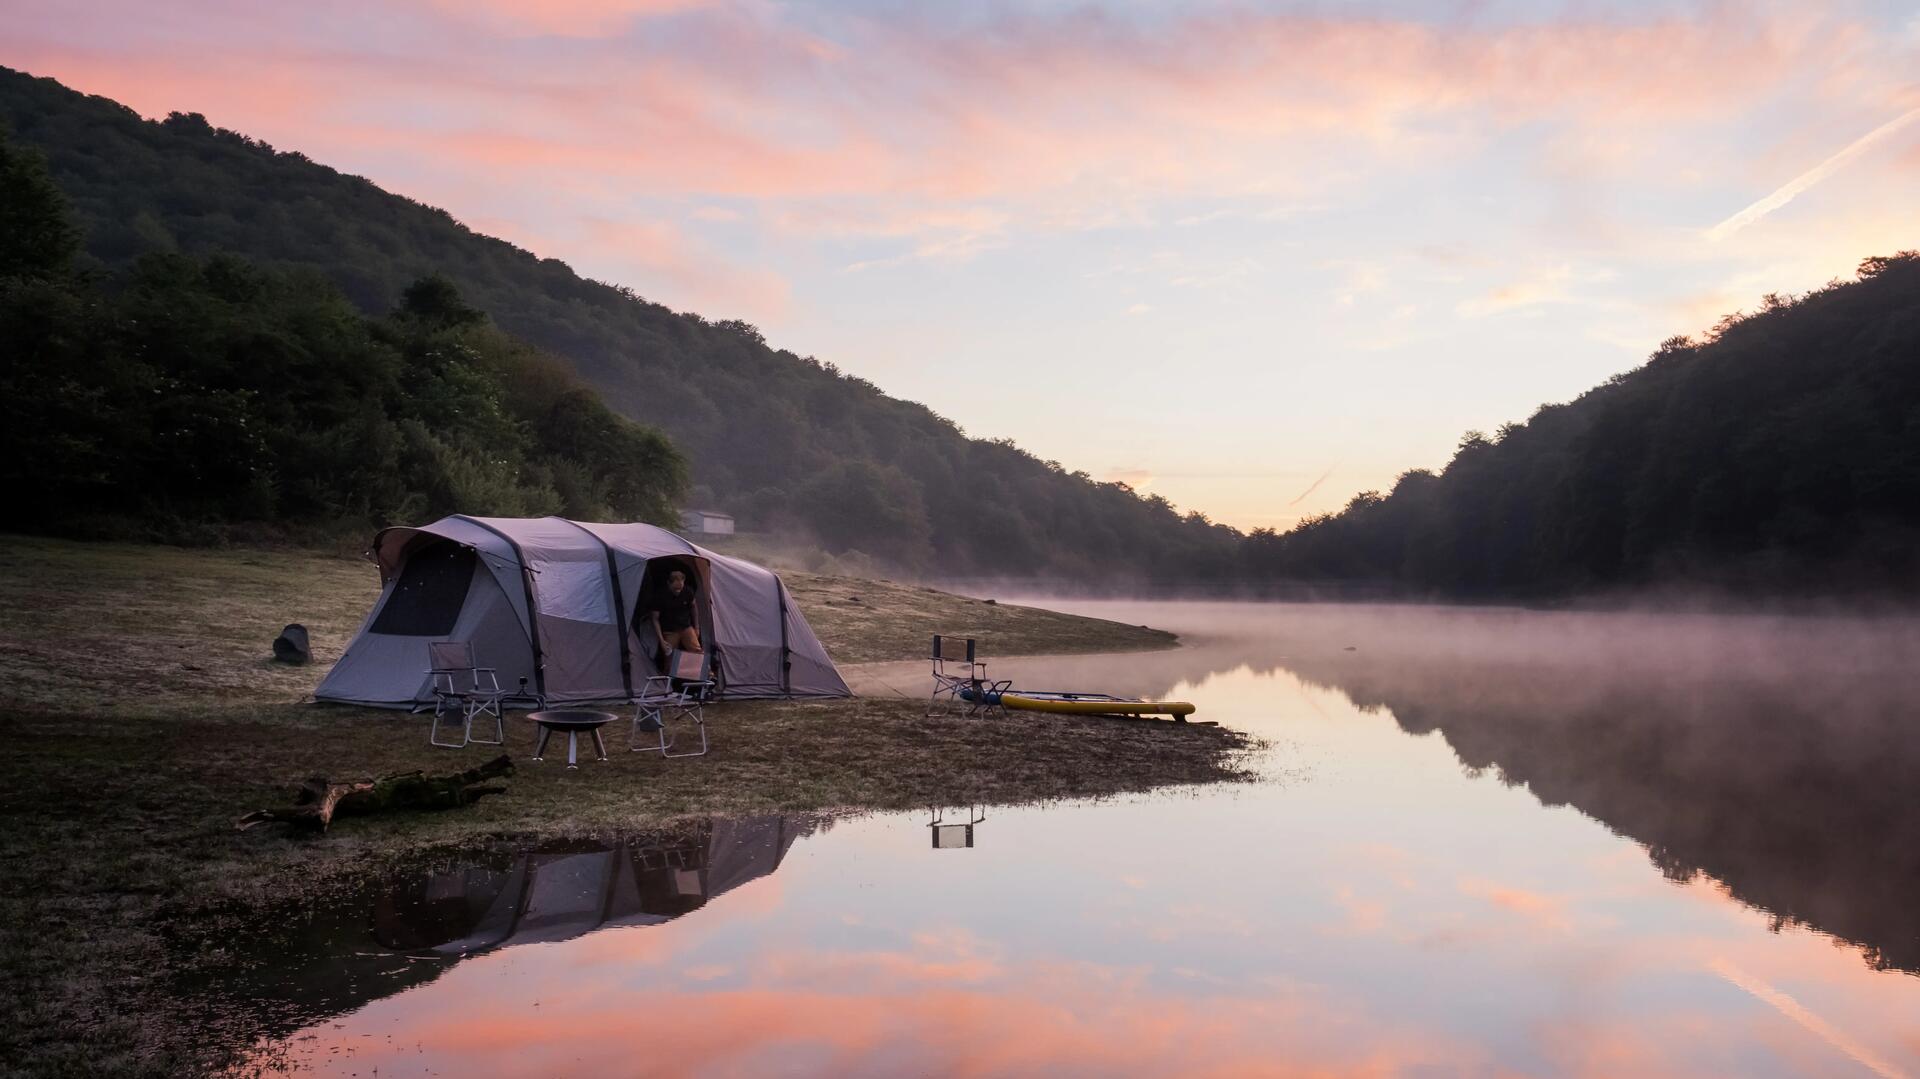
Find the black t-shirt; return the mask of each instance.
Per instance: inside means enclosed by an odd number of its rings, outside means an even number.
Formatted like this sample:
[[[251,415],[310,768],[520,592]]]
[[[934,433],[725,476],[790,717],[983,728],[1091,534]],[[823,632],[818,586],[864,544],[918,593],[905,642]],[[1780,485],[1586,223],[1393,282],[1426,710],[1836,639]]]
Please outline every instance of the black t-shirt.
[[[692,588],[684,588],[677,595],[669,590],[663,590],[659,595],[655,606],[659,619],[659,626],[662,632],[676,632],[693,626],[695,621],[694,614],[694,596]]]

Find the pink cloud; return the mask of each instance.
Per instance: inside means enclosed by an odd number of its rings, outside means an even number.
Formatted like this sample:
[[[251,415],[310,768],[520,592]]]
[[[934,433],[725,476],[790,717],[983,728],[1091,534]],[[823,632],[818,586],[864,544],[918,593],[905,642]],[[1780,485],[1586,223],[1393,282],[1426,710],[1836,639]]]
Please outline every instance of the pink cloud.
[[[1481,899],[1503,910],[1520,917],[1541,928],[1556,932],[1566,931],[1571,928],[1568,902],[1564,897],[1551,895],[1524,888],[1478,879],[1465,879],[1459,882],[1460,891],[1466,895]]]
[[[743,266],[712,251],[672,223],[656,221],[616,221],[592,217],[581,219],[579,230],[560,245],[576,256],[628,271],[621,278],[654,299],[671,298],[674,303],[717,317],[773,318],[785,314],[792,302],[791,283],[776,271]]]
[[[589,37],[619,31],[637,20],[710,6],[712,0],[541,0],[532,4],[521,0],[428,0],[428,6],[449,16],[471,21],[495,31]]]
[[[422,1065],[422,1047],[441,1069],[478,1077],[573,1073],[622,1074],[641,1064],[656,1075],[763,1070],[768,1062],[802,1053],[821,1074],[869,1071],[878,1063],[930,1073],[971,1076],[1040,1074],[1059,1069],[1104,1074],[1309,1077],[1386,1076],[1423,1068],[1449,1074],[1477,1074],[1485,1063],[1479,1053],[1406,1024],[1370,1018],[1297,986],[1245,986],[1200,999],[1166,996],[1139,970],[1084,963],[1036,961],[1005,970],[995,964],[955,972],[954,949],[965,955],[971,944],[924,940],[906,953],[786,953],[779,962],[756,964],[745,985],[723,984],[727,976],[659,988],[633,987],[626,978],[587,971],[549,981],[539,993],[537,1013],[476,970],[455,970],[429,993],[380,1000],[343,1023],[323,1025],[292,1045],[299,1055],[320,1061],[349,1053],[357,1070]],[[362,1028],[379,1030],[381,1038],[361,1038]]]
[[[123,0],[86,0],[1,22],[14,63],[123,100],[152,116],[178,107],[377,180],[470,219],[529,222],[543,253],[575,258],[678,307],[726,306],[766,318],[790,304],[790,286],[770,271],[721,256],[678,223],[723,218],[707,199],[754,203],[747,220],[778,237],[865,243],[841,265],[884,266],[916,259],[962,259],[1026,233],[1143,227],[1169,199],[1245,199],[1303,205],[1378,173],[1440,165],[1524,124],[1546,131],[1547,147],[1533,167],[1569,186],[1594,169],[1636,174],[1641,182],[1696,187],[1740,171],[1740,161],[1713,161],[1706,179],[1646,166],[1782,99],[1799,73],[1854,69],[1850,78],[1817,80],[1811,93],[1867,102],[1897,96],[1890,64],[1860,64],[1863,51],[1898,52],[1852,25],[1790,10],[1713,7],[1683,15],[1564,18],[1520,25],[1244,12],[1184,14],[1146,26],[1101,13],[998,14],[960,28],[918,14],[799,16],[785,8],[685,0],[582,0],[554,5],[416,3],[345,10],[326,20],[278,7],[178,13],[163,26]],[[556,226],[554,220],[638,221],[627,230]],[[1544,296],[1513,291],[1484,298],[1489,310]],[[352,32],[356,17],[380,22],[382,37]],[[1572,228],[1583,212],[1572,204],[1560,216]],[[561,205],[531,208],[531,191]]]
[[[1415,144],[1432,121],[1474,111],[1501,125],[1549,116],[1621,123],[1715,115],[1767,92],[1782,70],[1822,59],[1834,34],[1727,13],[1626,24],[1574,22],[1501,29],[1278,15],[1205,15],[1146,29],[1097,15],[1015,18],[965,34],[910,23],[846,19],[840,41],[736,11],[701,11],[697,31],[662,39],[590,38],[536,49],[454,28],[446,53],[394,59],[283,47],[223,46],[214,34],[194,63],[144,61],[136,73],[112,73],[126,56],[59,54],[23,41],[26,61],[159,110],[192,98],[211,111],[286,116],[295,129],[348,102],[442,100],[450,116],[422,124],[407,110],[377,110],[421,150],[491,167],[592,169],[670,191],[786,198],[917,195],[942,201],[1095,192],[1110,200],[1180,191],[1214,192],[1288,188],[1313,170],[1299,160],[1315,141]],[[657,13],[674,0],[594,0],[539,9],[538,20],[582,27],[614,14]]]

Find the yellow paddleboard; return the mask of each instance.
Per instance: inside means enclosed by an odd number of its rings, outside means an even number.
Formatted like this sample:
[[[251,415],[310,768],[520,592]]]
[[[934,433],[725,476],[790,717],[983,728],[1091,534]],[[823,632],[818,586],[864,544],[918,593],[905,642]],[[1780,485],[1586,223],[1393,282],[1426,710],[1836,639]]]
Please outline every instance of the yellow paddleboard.
[[[1096,694],[1052,693],[1024,693],[1009,691],[998,694],[998,703],[1009,709],[1081,715],[1165,715],[1181,719],[1196,712],[1192,703],[1171,701],[1151,701]]]

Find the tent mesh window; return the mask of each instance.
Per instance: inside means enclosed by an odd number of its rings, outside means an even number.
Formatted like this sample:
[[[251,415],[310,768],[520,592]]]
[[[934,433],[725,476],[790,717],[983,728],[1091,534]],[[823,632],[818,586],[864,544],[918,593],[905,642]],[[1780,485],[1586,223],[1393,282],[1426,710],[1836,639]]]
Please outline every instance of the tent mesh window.
[[[452,631],[461,612],[474,574],[476,556],[474,549],[443,539],[423,547],[408,557],[391,594],[370,629],[372,633],[402,636],[445,636]]]

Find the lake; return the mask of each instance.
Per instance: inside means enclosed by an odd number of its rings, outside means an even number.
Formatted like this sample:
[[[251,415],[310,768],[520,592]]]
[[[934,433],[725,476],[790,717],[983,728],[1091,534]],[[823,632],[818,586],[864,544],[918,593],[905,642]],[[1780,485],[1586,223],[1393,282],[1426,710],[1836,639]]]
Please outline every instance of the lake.
[[[990,660],[990,672],[1026,688],[1099,690],[1192,700],[1207,719],[1261,736],[1256,782],[1044,806],[931,806],[919,813],[720,821],[671,839],[495,851],[445,858],[381,883],[287,939],[259,943],[261,964],[228,988],[276,1003],[285,1035],[261,1044],[255,1062],[339,1075],[773,1074],[778,1075],[1920,1075],[1920,746],[1915,740],[1920,638],[1909,621],[1211,603],[1051,602],[1052,606],[1180,631],[1187,647],[1159,654]],[[861,692],[924,694],[924,663],[849,668]]]

